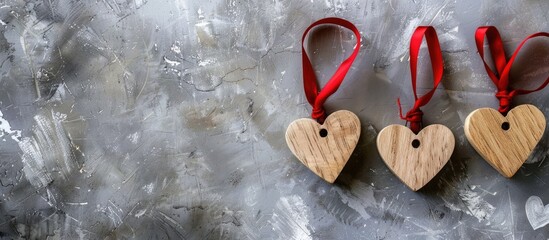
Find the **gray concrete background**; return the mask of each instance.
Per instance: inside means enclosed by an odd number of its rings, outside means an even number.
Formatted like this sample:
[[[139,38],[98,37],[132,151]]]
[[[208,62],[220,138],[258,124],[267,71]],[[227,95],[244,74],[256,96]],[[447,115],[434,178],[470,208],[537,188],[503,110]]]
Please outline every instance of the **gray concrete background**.
[[[50,0],[38,1],[0,0],[0,234],[1,238],[102,239],[107,238],[174,239],[546,239],[549,235],[549,225],[534,231],[525,214],[526,199],[536,195],[549,204],[547,160],[548,138],[544,137],[532,157],[511,180],[502,177],[477,155],[466,141],[462,128],[465,117],[477,107],[496,107],[495,89],[482,66],[474,45],[474,30],[481,25],[495,25],[500,29],[509,54],[524,37],[538,31],[549,31],[549,2],[541,0],[385,1],[270,1],[98,0],[94,1]],[[363,35],[361,52],[339,91],[327,101],[327,110],[349,109],[361,118],[363,131],[357,148],[335,185],[325,183],[294,158],[285,143],[284,133],[289,123],[311,113],[302,89],[300,40],[303,30],[313,21],[328,16],[343,17],[356,24]],[[455,133],[457,146],[452,158],[435,179],[419,192],[411,192],[387,168],[378,155],[374,141],[377,131],[390,124],[404,122],[398,118],[395,99],[400,96],[406,109],[413,103],[409,75],[408,46],[413,29],[420,24],[436,26],[445,59],[444,80],[432,101],[424,108],[426,124],[443,123]],[[308,48],[320,81],[324,83],[353,47],[355,40],[350,32],[334,27],[324,27],[315,31]],[[549,44],[547,40],[537,40],[528,45],[512,70],[513,83],[532,88],[549,74]],[[548,116],[548,89],[516,98],[514,103],[534,103]],[[420,94],[429,88],[430,65],[424,47],[420,59]]]

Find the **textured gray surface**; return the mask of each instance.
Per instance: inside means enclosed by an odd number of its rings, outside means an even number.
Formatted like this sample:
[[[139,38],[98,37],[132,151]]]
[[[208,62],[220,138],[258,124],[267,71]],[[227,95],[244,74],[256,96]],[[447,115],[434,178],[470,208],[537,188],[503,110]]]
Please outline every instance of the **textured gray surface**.
[[[526,217],[525,202],[533,194],[549,204],[547,160],[548,140],[545,136],[530,161],[511,179],[503,178],[477,155],[465,140],[463,122],[468,113],[479,107],[496,107],[495,90],[482,67],[473,42],[474,31],[478,25],[495,25],[501,30],[508,53],[527,35],[539,31],[549,31],[549,2],[544,0],[384,1],[247,1],[107,0],[87,1],[53,0],[36,1],[2,0],[0,4],[0,194],[0,233],[2,237],[85,239],[110,238],[261,239],[546,239],[549,235],[549,226],[533,230]],[[347,109],[357,113],[362,122],[363,132],[356,151],[334,185],[327,184],[305,168],[292,156],[285,143],[284,132],[290,121],[309,115],[310,107],[305,100],[301,82],[300,38],[303,31],[313,21],[326,16],[339,16],[354,22],[363,34],[361,53],[339,91],[327,101],[328,110]],[[451,128],[456,137],[456,150],[451,160],[434,180],[420,192],[411,192],[388,170],[379,157],[374,142],[376,132],[388,124],[403,123],[397,116],[396,98],[401,97],[406,109],[412,102],[409,79],[408,41],[415,26],[429,24],[436,26],[444,53],[445,73],[443,83],[432,102],[424,108],[426,123],[442,123]],[[324,83],[355,43],[351,33],[328,26],[315,31],[309,50],[319,77]],[[532,41],[512,71],[516,83],[529,87],[545,78],[548,72],[548,41]],[[535,104],[548,116],[548,89],[515,100]],[[431,75],[424,50],[420,62],[421,80]],[[422,80],[420,93],[430,84]]]

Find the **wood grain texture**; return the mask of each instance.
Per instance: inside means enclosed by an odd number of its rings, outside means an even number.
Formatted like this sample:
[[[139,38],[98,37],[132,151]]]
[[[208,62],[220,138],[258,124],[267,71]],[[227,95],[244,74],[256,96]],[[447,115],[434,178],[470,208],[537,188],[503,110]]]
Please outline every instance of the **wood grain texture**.
[[[477,152],[494,168],[504,176],[509,178],[514,175],[527,159],[541,138],[545,130],[546,124],[545,118],[543,114],[536,106],[525,104],[516,107],[510,110],[506,117],[493,108],[483,108],[475,110],[466,118],[464,128],[466,137]],[[501,129],[504,122],[508,122],[509,130]]]
[[[423,187],[440,171],[450,158],[453,152],[455,144],[454,136],[450,129],[443,125],[435,124],[424,128],[416,135],[408,128],[402,125],[391,125],[384,128],[379,134],[377,138],[377,148],[382,158],[394,174],[412,190],[416,191]],[[415,147],[411,144],[415,140],[419,140],[419,146]]]
[[[360,122],[357,116],[350,111],[340,110],[329,115],[326,119],[323,125],[318,124],[314,119],[304,118],[293,121],[289,126],[286,132],[286,140],[289,147],[293,154],[306,166],[316,174],[329,183],[333,183],[336,179],[348,160],[357,144],[361,130]],[[324,137],[320,135],[321,129],[325,129],[328,133]]]

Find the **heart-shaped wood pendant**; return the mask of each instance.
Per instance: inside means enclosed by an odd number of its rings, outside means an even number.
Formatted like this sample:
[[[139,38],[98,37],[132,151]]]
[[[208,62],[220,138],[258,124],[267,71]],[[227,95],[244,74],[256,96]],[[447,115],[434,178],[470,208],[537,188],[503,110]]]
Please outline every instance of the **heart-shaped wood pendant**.
[[[464,128],[466,137],[477,152],[494,168],[504,176],[509,178],[514,175],[527,159],[541,138],[545,130],[546,124],[545,118],[542,112],[535,106],[528,104],[524,104],[511,109],[505,117],[497,110],[490,108],[482,108],[474,111],[466,118]]]
[[[286,141],[291,151],[302,163],[319,176],[329,183],[333,183],[347,162],[357,144],[361,131],[361,126],[358,117],[350,111],[342,110],[333,113],[328,116],[322,125],[312,119],[304,118],[293,121],[289,126],[286,132]]]
[[[443,125],[435,124],[424,128],[416,135],[408,128],[402,125],[391,125],[386,127],[378,134],[377,141],[377,148],[382,158],[393,173],[413,191],[417,191],[429,182],[442,168],[450,158],[453,152],[455,144],[454,136],[450,129]]]

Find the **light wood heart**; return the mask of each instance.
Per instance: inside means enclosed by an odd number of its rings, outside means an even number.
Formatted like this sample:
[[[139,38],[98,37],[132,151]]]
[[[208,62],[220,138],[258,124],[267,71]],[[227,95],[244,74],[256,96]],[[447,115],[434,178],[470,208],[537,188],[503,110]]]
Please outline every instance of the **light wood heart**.
[[[509,178],[514,175],[527,159],[541,138],[545,130],[546,124],[545,118],[543,114],[536,106],[525,104],[516,107],[509,111],[506,117],[493,108],[482,108],[474,111],[466,118],[464,128],[466,137],[477,152],[494,168],[504,176]]]
[[[440,171],[450,158],[453,152],[455,144],[454,136],[450,129],[443,125],[435,124],[424,128],[416,135],[408,128],[402,125],[391,125],[386,127],[378,134],[377,141],[377,148],[382,158],[394,174],[412,190],[416,191],[424,186]]]
[[[289,126],[286,132],[286,141],[293,154],[306,166],[316,174],[329,183],[333,183],[336,179],[347,162],[357,144],[361,130],[360,122],[357,116],[349,111],[341,110],[330,114],[322,125],[312,119],[304,118],[293,121]]]

